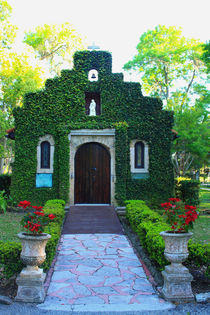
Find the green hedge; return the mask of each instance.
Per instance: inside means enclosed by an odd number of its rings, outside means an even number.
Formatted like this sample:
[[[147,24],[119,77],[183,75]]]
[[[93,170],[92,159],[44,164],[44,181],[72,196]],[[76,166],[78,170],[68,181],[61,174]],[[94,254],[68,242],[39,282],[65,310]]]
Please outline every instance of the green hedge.
[[[176,180],[175,183],[175,188],[176,196],[178,197],[187,204],[195,206],[198,206],[199,204],[199,198],[200,182],[196,180],[184,180],[180,181]]]
[[[47,226],[45,228],[44,232],[51,234],[51,237],[47,243],[46,248],[46,259],[41,267],[45,270],[49,269],[55,255],[58,241],[60,237],[62,225],[65,213],[64,208],[65,201],[51,200],[45,204],[51,205],[49,207],[44,205],[44,210],[45,214],[51,213],[56,215],[56,218]],[[20,272],[24,266],[20,260],[21,244],[17,242],[4,242],[0,241],[0,262],[3,266],[3,271],[6,277],[8,278],[15,274]]]
[[[141,243],[143,247],[145,247],[151,259],[155,262],[159,269],[163,269],[166,264],[168,263],[164,256],[164,239],[158,234],[162,231],[170,230],[170,227],[165,221],[163,217],[155,211],[151,210],[142,200],[129,200],[124,203],[126,203],[126,215],[133,229],[138,235]],[[210,248],[210,244],[206,245],[195,243],[189,240],[189,256],[185,264],[194,264],[198,266],[207,266],[207,274],[209,275]]]
[[[8,175],[8,174],[6,175],[0,175],[0,191],[3,191],[3,189],[8,197],[10,194],[11,177],[11,175]]]

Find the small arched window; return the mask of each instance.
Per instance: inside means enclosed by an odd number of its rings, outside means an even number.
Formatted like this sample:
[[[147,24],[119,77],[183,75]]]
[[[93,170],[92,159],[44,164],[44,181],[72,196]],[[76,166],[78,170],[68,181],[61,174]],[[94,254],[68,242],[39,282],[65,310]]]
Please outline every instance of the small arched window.
[[[144,164],[145,148],[144,143],[140,141],[139,141],[135,143],[135,168],[144,168],[145,162]]]
[[[50,143],[47,141],[43,141],[41,144],[41,168],[44,169],[49,169],[50,167]]]

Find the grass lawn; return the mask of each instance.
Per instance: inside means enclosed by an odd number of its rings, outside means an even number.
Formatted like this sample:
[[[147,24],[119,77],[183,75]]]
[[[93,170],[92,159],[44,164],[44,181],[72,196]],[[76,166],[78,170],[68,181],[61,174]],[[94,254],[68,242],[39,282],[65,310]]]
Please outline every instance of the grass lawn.
[[[195,242],[203,244],[208,244],[210,241],[210,228],[209,230],[210,222],[210,215],[202,215],[194,222],[193,235],[193,242]]]
[[[200,189],[200,195],[199,193],[200,201],[200,211],[203,212],[201,211],[205,211],[209,210],[210,212],[210,190]]]
[[[21,231],[20,221],[23,216],[23,214],[8,212],[4,213],[0,213],[0,240],[5,241],[18,241],[19,243],[19,240],[16,235],[18,233]]]

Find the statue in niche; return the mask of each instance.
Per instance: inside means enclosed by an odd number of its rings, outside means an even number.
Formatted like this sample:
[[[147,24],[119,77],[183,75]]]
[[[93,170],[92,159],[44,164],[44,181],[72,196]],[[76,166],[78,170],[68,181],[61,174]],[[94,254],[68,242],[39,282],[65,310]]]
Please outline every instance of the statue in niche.
[[[96,116],[96,101],[95,103],[94,99],[92,99],[89,107],[89,116]]]

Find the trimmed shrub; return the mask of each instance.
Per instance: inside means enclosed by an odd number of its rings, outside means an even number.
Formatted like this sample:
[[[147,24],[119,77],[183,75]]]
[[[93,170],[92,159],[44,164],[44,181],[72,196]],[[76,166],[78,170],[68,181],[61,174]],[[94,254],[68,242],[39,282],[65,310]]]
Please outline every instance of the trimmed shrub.
[[[170,226],[166,222],[163,216],[160,216],[157,212],[150,209],[146,205],[144,201],[140,200],[127,200],[126,203],[126,215],[133,229],[138,235],[142,246],[146,249],[148,253],[150,258],[154,261],[159,269],[163,269],[166,264],[168,263],[164,256],[164,241],[159,234],[162,231],[166,231],[170,229]],[[206,266],[207,270],[206,275],[209,276],[209,272],[210,250],[210,244],[204,245],[197,243],[193,243],[190,239],[188,246],[189,252],[189,256],[185,264],[194,264],[199,267],[202,266]]]
[[[45,262],[41,266],[45,271],[49,269],[55,255],[58,241],[60,237],[62,225],[65,213],[64,206],[65,202],[56,200],[52,200],[48,202],[48,206],[44,206],[44,211],[46,215],[51,213],[57,216],[49,225],[45,227],[44,232],[52,235],[48,242],[46,246],[46,258]],[[9,278],[13,275],[19,273],[24,266],[20,260],[21,244],[17,242],[4,242],[0,241],[0,262],[3,266],[3,271],[6,277]]]
[[[2,264],[4,268],[3,271],[7,278],[9,278],[16,273],[19,273],[23,267],[24,266],[22,262],[20,261],[21,245],[20,243],[16,242],[6,242],[0,241],[0,264]]]
[[[176,180],[176,186],[175,188],[177,197],[178,197],[186,204],[197,206],[199,205],[199,198],[200,182],[196,180],[182,180],[180,181]]]
[[[66,203],[65,202],[64,200],[56,199],[52,200],[49,200],[45,203],[45,207],[48,207],[56,205],[62,205],[60,206],[64,207]]]

